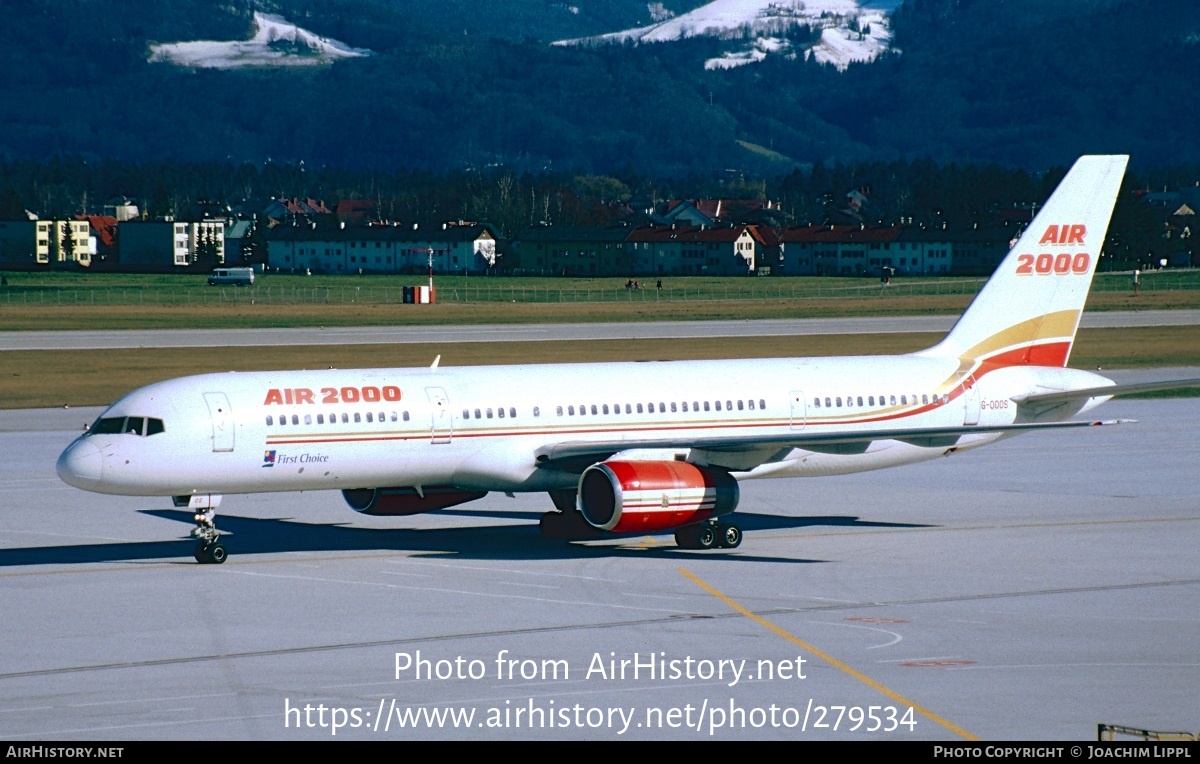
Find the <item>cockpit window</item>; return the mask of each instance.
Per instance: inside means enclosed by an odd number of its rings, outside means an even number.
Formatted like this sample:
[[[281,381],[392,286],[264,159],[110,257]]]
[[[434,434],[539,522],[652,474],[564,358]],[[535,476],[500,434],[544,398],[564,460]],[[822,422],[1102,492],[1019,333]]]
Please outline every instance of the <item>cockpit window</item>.
[[[115,418],[101,418],[96,421],[89,430],[89,434],[115,434],[123,432],[125,419],[124,417],[117,417]]]
[[[101,417],[89,428],[88,435],[115,434],[129,434],[141,436],[151,436],[165,431],[164,421],[156,418],[134,417]]]

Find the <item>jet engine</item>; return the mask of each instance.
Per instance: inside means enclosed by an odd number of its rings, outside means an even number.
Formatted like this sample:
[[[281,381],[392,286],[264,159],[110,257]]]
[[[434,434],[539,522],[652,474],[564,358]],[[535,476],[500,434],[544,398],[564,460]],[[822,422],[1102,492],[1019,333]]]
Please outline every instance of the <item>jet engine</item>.
[[[352,509],[358,512],[369,515],[396,516],[412,515],[453,506],[478,499],[486,495],[486,491],[470,491],[461,489],[455,486],[426,486],[421,488],[411,487],[403,487],[346,489],[342,491],[343,497]]]
[[[717,468],[703,467],[680,461],[609,461],[592,465],[581,474],[578,491],[579,508],[586,522],[598,529],[620,533],[655,532],[672,529],[726,515],[734,511],[739,501],[739,485],[728,472]]]

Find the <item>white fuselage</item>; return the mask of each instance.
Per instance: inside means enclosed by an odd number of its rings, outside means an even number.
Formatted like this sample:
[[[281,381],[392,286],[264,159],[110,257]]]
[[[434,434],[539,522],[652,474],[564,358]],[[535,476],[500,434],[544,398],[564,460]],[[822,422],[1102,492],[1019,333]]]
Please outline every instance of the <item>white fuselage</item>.
[[[107,410],[93,429],[64,452],[58,470],[72,485],[103,493],[156,496],[439,485],[486,491],[540,491],[574,488],[579,472],[539,464],[539,451],[560,444],[631,442],[633,458],[681,459],[724,467],[740,478],[830,475],[911,463],[996,440],[1000,433],[964,434],[948,442],[874,439],[858,448],[830,447],[818,451],[774,446],[708,452],[686,446],[646,449],[646,441],[685,445],[712,435],[742,435],[767,441],[790,433],[841,432],[1004,424],[1022,420],[1012,396],[1041,388],[1063,389],[1104,383],[1101,377],[1067,369],[1025,366],[995,370],[976,380],[959,371],[957,359],[900,356],[301,371],[207,374],[153,384],[127,395]],[[1080,412],[1074,407],[1041,417],[1059,421]]]

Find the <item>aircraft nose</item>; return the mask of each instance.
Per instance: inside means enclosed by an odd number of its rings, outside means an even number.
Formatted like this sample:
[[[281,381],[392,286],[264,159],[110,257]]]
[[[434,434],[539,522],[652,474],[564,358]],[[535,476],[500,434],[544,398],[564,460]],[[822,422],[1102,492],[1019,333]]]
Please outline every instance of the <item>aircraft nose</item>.
[[[57,475],[65,482],[81,489],[92,490],[103,478],[103,455],[100,448],[87,440],[79,440],[67,448],[61,455],[56,466]]]

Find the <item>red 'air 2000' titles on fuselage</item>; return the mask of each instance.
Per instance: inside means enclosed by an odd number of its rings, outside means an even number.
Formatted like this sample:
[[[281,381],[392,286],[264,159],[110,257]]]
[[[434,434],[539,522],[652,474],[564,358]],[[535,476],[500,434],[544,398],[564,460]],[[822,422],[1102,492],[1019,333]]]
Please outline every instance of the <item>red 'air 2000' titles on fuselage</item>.
[[[268,389],[263,405],[333,404],[365,402],[370,403],[382,401],[399,401],[403,398],[401,389],[393,385],[379,386],[348,386],[337,388],[325,387],[316,392],[308,388],[298,388]]]

